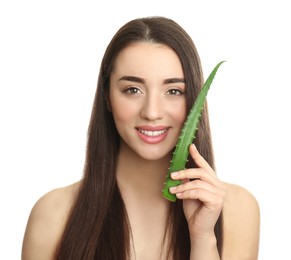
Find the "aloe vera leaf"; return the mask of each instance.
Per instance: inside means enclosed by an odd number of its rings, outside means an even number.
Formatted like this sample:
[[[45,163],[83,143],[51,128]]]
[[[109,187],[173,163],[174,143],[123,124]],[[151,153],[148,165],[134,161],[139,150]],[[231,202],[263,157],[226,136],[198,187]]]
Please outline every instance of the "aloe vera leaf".
[[[166,181],[162,193],[163,193],[163,197],[173,202],[177,201],[176,200],[176,195],[169,192],[169,188],[178,185],[182,182],[179,180],[172,180],[170,174],[173,172],[185,169],[185,167],[189,153],[189,147],[195,138],[197,128],[206,97],[217,71],[221,64],[226,61],[221,61],[214,68],[205,82],[201,90],[198,95],[196,100],[191,109],[184,124],[182,129],[176,146],[173,155],[168,172],[166,177]]]

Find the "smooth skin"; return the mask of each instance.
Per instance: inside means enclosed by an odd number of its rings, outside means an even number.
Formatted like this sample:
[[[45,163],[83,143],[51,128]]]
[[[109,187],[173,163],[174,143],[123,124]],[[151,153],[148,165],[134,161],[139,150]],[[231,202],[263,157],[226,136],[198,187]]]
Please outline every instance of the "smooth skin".
[[[183,80],[184,76],[181,64],[176,53],[165,45],[150,43],[137,43],[126,48],[118,54],[110,80],[109,109],[113,115],[117,129],[121,137],[121,144],[117,164],[117,179],[127,210],[132,231],[131,252],[131,259],[144,260],[154,259],[161,260],[166,259],[165,250],[167,243],[163,246],[163,237],[168,209],[171,202],[163,198],[161,192],[171,157],[171,152],[176,143],[181,128],[186,117],[186,101],[184,93],[186,87]],[[182,184],[170,190],[183,202],[183,208],[188,223],[191,241],[191,260],[214,260],[219,259],[214,232],[214,226],[221,211],[223,211],[224,221],[223,220],[224,238],[222,260],[258,260],[259,234],[260,219],[258,202],[250,193],[242,187],[220,181],[213,170],[199,153],[195,146],[191,145],[188,150],[199,168],[183,170],[172,174],[172,178],[182,180]],[[33,208],[29,218],[23,242],[22,260],[40,260],[53,259],[55,250],[60,238],[67,218],[80,184],[79,182],[69,186],[51,191],[42,197]]]

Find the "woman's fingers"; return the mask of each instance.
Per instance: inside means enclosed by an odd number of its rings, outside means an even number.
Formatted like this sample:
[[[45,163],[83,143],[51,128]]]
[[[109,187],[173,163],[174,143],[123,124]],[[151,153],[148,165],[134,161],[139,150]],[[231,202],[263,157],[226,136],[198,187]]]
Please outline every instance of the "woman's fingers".
[[[209,202],[213,199],[220,205],[220,198],[224,199],[226,192],[225,184],[218,179],[215,173],[211,167],[207,162],[200,154],[196,148],[194,144],[192,144],[189,149],[190,153],[198,168],[186,169],[171,173],[171,178],[174,180],[180,180],[182,181],[180,185],[170,188],[170,192],[177,195],[176,196],[181,199],[198,199],[204,202]]]
[[[202,168],[193,168],[189,169],[186,169],[175,172],[174,171],[171,175],[171,178],[174,180],[183,180],[185,179],[190,180],[194,180],[198,179],[206,182],[214,186],[216,186],[222,188],[224,186],[222,182],[218,179],[216,175],[212,173],[214,171],[209,172]]]
[[[198,179],[196,180],[184,182],[185,183],[174,187],[172,187],[170,188],[170,192],[174,194],[182,193],[187,191],[196,190],[194,191],[202,190],[215,194],[217,194],[221,196],[224,196],[224,190],[210,184],[204,181]]]
[[[170,188],[170,192],[176,195],[179,199],[198,199],[204,203],[208,203],[219,206],[224,200],[226,193],[225,184],[218,179],[215,173],[211,167],[207,162],[200,154],[196,148],[194,144],[189,147],[190,153],[198,168],[185,169],[175,172],[171,174],[171,178],[175,180],[182,180],[182,183],[180,185]]]
[[[191,144],[189,148],[189,151],[191,156],[195,162],[198,167],[199,168],[203,168],[208,171],[214,174],[216,174],[215,173],[212,168],[204,158],[202,157],[194,144]]]
[[[211,202],[214,198],[214,202],[220,204],[221,200],[220,199],[224,200],[226,193],[225,189],[224,189],[223,185],[221,185],[222,187],[213,186],[213,185],[204,181],[200,180],[196,179],[198,180],[188,181],[183,183],[183,184],[173,187],[170,188],[170,192],[173,194],[176,194],[177,197],[181,199],[198,199],[202,201],[203,202]]]
[[[223,205],[224,201],[224,196],[214,193],[205,190],[197,189],[199,190],[193,189],[195,190],[189,190],[179,193],[176,194],[177,198],[187,200],[198,200],[203,203],[203,204],[208,210],[213,211],[220,211]]]

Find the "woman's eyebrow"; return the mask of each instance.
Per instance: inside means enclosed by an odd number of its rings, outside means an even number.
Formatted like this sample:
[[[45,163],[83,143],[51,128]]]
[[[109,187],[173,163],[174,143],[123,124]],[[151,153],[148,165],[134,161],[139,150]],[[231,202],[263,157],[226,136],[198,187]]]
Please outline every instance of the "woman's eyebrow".
[[[164,84],[179,83],[185,83],[185,79],[183,78],[168,78],[170,79],[165,79],[164,82]]]
[[[133,82],[141,83],[145,83],[145,79],[139,77],[133,76],[123,76],[117,81],[121,81],[123,80]],[[185,83],[185,79],[183,78],[168,78],[170,79],[166,79],[162,82],[165,84],[180,83]]]
[[[145,83],[145,80],[142,78],[134,76],[122,76],[122,77],[117,80],[119,81],[123,81],[121,80],[127,81],[141,83]]]

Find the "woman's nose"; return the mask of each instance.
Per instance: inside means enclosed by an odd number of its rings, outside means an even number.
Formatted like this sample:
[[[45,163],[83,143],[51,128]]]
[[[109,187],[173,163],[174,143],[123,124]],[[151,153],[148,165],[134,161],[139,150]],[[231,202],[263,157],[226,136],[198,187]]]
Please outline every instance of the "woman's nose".
[[[141,117],[148,120],[152,121],[160,119],[163,117],[164,109],[162,99],[159,95],[150,95],[145,98],[141,111]]]

